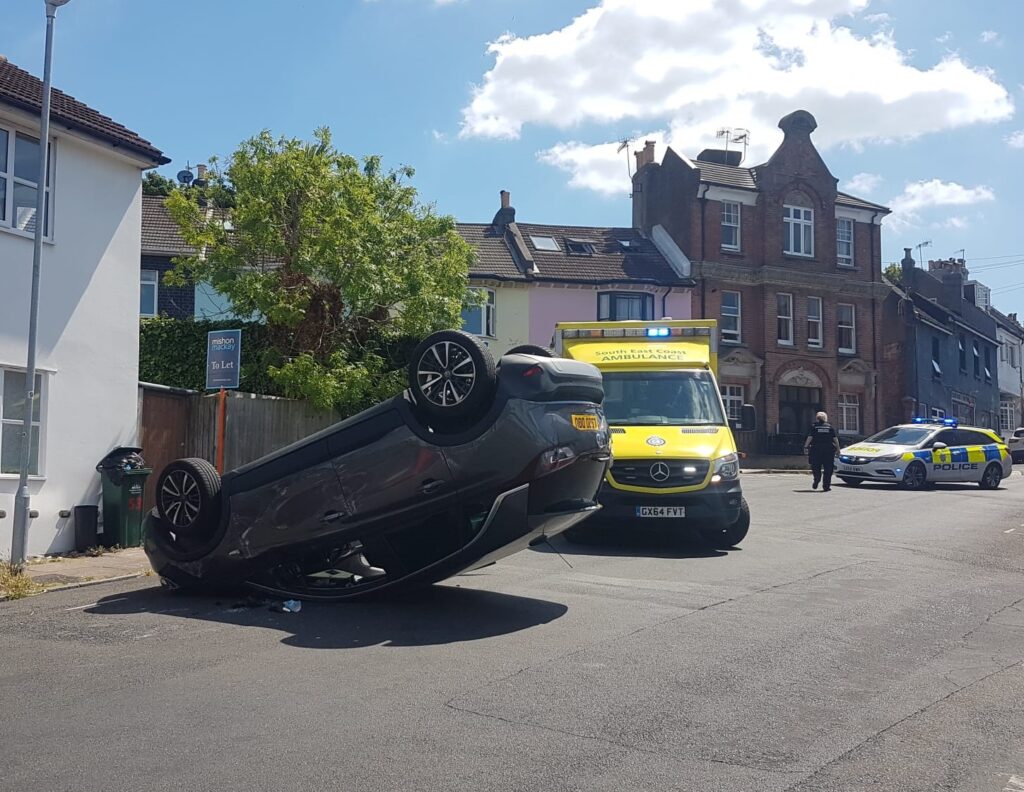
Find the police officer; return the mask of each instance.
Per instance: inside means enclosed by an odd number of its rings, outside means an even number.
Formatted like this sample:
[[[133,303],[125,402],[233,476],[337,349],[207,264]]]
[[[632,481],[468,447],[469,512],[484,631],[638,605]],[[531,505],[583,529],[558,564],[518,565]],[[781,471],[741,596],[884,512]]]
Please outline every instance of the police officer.
[[[827,421],[827,414],[823,412],[817,412],[815,421],[807,435],[804,446],[804,453],[808,454],[813,476],[812,488],[817,489],[819,482],[823,482],[823,491],[829,491],[831,487],[831,479],[834,468],[834,458],[840,449],[837,432]]]

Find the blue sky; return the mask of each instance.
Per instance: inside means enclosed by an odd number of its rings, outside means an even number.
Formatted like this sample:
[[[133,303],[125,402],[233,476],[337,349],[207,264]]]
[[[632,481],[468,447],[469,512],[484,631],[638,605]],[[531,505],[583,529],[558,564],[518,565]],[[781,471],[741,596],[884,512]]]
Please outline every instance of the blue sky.
[[[512,0],[74,0],[58,12],[54,84],[149,138],[175,161],[164,172],[231,152],[238,142],[262,129],[307,138],[316,126],[329,125],[340,148],[355,155],[380,153],[388,164],[412,164],[421,196],[462,221],[489,221],[498,205],[498,190],[509,189],[521,221],[628,226],[630,217],[625,154],[616,154],[616,141],[626,136],[666,143],[691,156],[715,142],[719,126],[743,127],[752,132],[747,164],[762,162],[778,143],[777,118],[798,107],[815,113],[819,126],[814,138],[841,187],[897,209],[883,232],[883,259],[898,260],[904,247],[931,240],[925,256],[946,257],[964,248],[974,276],[993,287],[996,307],[1024,314],[1024,119],[1016,108],[1024,101],[1024,2],[1017,0],[941,3],[928,0]],[[44,0],[6,0],[0,52],[21,67],[41,75]]]

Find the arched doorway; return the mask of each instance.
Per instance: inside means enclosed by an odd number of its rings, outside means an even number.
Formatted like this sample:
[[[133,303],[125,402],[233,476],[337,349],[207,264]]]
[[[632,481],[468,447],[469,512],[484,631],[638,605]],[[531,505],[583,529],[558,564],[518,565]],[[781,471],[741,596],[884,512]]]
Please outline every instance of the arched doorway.
[[[779,435],[793,435],[805,433],[813,423],[815,413],[823,408],[823,388],[820,378],[812,372],[805,369],[795,369],[785,373],[780,377],[778,387],[779,422],[778,431]]]

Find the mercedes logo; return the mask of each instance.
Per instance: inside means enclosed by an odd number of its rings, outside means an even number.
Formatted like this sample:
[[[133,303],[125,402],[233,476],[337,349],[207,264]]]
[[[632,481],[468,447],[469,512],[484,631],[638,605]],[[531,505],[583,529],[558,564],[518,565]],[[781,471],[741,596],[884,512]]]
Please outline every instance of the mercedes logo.
[[[670,476],[671,472],[669,466],[663,462],[658,462],[652,465],[649,472],[652,479],[656,482],[665,482]]]

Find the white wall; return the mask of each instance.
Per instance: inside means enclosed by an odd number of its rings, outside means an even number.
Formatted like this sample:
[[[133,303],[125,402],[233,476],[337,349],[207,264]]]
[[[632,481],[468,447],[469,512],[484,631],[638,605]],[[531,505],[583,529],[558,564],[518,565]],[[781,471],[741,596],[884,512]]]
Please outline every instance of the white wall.
[[[99,477],[94,468],[99,459],[115,446],[137,443],[138,330],[141,205],[140,165],[109,150],[57,132],[53,184],[53,243],[43,245],[37,365],[44,371],[44,422],[41,449],[41,476],[31,481],[32,506],[40,515],[30,523],[28,554],[69,550],[74,544],[73,520],[59,518],[59,511],[99,500]],[[24,369],[26,361],[29,298],[33,240],[0,230],[0,366]],[[8,513],[0,522],[0,556],[10,556],[17,474],[0,476],[0,509]],[[0,122],[13,119],[0,108]]]

